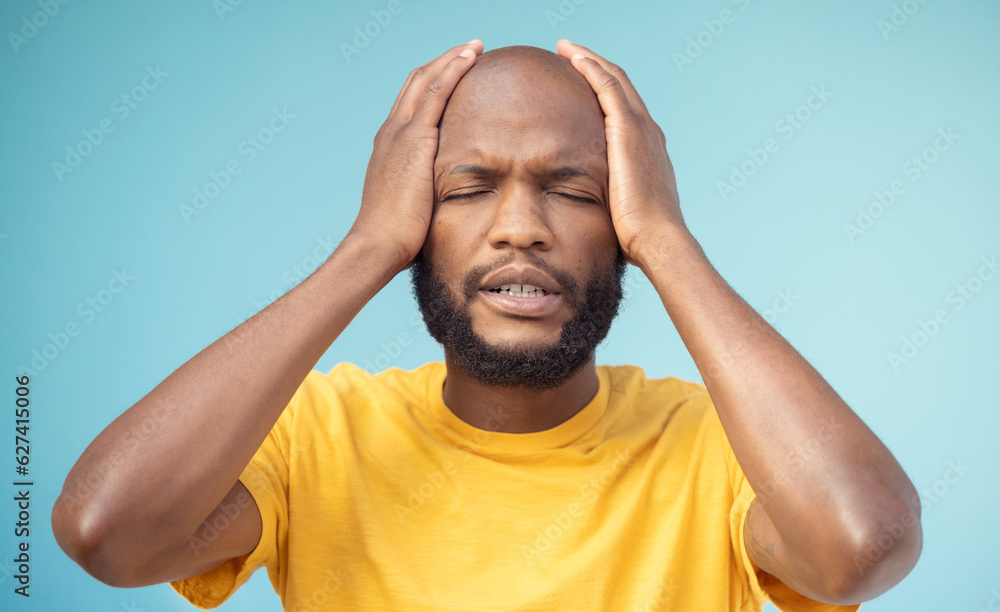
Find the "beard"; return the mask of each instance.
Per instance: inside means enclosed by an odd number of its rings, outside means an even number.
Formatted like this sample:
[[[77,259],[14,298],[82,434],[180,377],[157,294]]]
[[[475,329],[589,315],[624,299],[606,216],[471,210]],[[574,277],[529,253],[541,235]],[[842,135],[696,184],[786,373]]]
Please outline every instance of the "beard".
[[[422,252],[415,258],[411,273],[413,292],[430,335],[452,354],[456,362],[478,383],[491,388],[518,388],[538,392],[556,388],[566,383],[593,359],[595,348],[606,337],[622,299],[622,281],[627,265],[619,249],[614,261],[605,267],[596,267],[582,294],[575,279],[567,273],[554,269],[532,253],[525,253],[525,259],[551,276],[563,287],[562,297],[572,309],[573,315],[563,326],[559,341],[549,346],[515,346],[490,344],[474,331],[469,311],[472,301],[477,298],[481,279],[488,273],[514,260],[514,254],[490,265],[473,268],[463,279],[461,300],[455,298],[432,266],[424,260]]]

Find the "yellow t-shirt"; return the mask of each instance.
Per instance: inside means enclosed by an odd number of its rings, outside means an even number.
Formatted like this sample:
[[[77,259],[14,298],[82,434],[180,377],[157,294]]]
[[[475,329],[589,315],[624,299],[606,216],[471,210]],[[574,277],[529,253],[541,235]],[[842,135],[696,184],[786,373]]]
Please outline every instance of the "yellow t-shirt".
[[[442,401],[446,365],[435,361],[410,372],[393,368],[374,376],[351,364],[339,364],[327,375],[311,371],[240,478],[259,506],[264,530],[255,551],[198,576],[171,583],[174,589],[199,608],[219,606],[262,565],[287,611],[340,610],[363,611],[638,611],[667,610],[701,612],[758,610],[767,597],[782,611],[855,611],[859,606],[822,605],[800,595],[752,564],[743,544],[744,522],[754,494],[737,462],[704,386],[674,378],[651,380],[636,366],[598,366],[599,390],[591,402],[566,422],[539,433],[504,433],[477,429],[455,416]],[[501,424],[505,415],[500,411],[492,416]]]

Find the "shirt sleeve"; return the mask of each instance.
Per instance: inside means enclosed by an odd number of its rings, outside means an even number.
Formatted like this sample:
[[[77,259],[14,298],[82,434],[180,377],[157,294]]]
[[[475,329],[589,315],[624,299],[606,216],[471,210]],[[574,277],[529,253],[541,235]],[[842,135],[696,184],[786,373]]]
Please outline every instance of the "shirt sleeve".
[[[288,486],[289,474],[287,437],[287,428],[295,398],[291,402],[239,477],[253,498],[260,513],[262,524],[261,536],[254,550],[247,554],[230,560],[213,570],[181,580],[170,582],[171,587],[193,605],[202,609],[215,608],[222,604],[260,567],[266,567],[273,587],[280,595],[284,587],[279,582],[286,552],[288,517]]]
[[[817,602],[794,590],[772,575],[759,568],[751,559],[745,545],[744,535],[749,508],[756,496],[736,458],[713,405],[712,410],[713,427],[717,425],[722,445],[722,452],[727,464],[734,501],[730,511],[730,529],[733,551],[738,568],[744,579],[744,583],[754,601],[761,602],[765,599],[783,612],[855,612],[860,608],[860,604],[848,605],[839,605]]]

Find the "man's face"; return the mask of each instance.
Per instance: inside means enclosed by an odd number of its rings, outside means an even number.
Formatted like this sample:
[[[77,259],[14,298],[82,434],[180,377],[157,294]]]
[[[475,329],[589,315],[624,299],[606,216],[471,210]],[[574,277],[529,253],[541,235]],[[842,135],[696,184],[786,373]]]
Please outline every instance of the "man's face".
[[[471,375],[483,384],[541,389],[560,385],[592,359],[593,349],[605,337],[621,297],[621,276],[625,267],[608,209],[608,170],[604,140],[604,117],[595,94],[581,77],[582,86],[523,68],[476,74],[474,67],[457,86],[442,117],[434,177],[435,209],[424,248],[414,268],[414,289],[430,331]]]

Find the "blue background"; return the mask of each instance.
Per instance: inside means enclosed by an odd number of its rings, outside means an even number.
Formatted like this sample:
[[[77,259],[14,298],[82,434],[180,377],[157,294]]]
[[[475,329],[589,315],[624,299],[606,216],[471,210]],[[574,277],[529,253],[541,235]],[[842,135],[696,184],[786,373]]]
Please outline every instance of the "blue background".
[[[972,283],[985,258],[1000,255],[1000,213],[995,178],[1000,159],[1000,3],[989,1],[699,2],[434,2],[407,0],[355,55],[343,50],[388,2],[244,2],[226,11],[207,1],[67,3],[48,19],[36,1],[3,2],[0,12],[0,171],[4,421],[0,455],[13,465],[14,375],[23,367],[37,370],[31,381],[32,576],[30,601],[14,595],[14,486],[0,481],[0,605],[7,610],[192,610],[167,584],[129,591],[107,587],[87,575],[56,548],[47,518],[72,462],[105,426],[189,358],[292,286],[348,230],[357,210],[373,138],[410,70],[457,44],[480,37],[489,49],[519,43],[551,49],[562,36],[589,46],[626,69],[667,137],[689,226],[724,277],[799,349],[892,450],[924,497],[924,553],[910,577],[864,610],[980,610],[1000,588],[1000,357],[1000,276]],[[374,298],[317,365],[324,373],[341,360],[412,368],[443,355],[411,316],[416,309],[404,274]],[[633,267],[625,310],[597,355],[600,363],[638,363],[651,375],[700,379],[649,282]],[[222,609],[279,610],[265,572],[260,571]],[[185,219],[180,209],[234,159],[240,169],[198,214]],[[295,115],[251,161],[240,143],[267,126],[275,109]],[[754,171],[735,193],[720,195],[719,185],[741,164]],[[897,179],[904,190],[887,209],[869,205]],[[922,345],[905,363],[890,361],[906,336]],[[114,128],[89,150],[79,142],[103,121]],[[87,153],[70,172],[56,172],[53,162],[66,163],[68,146]],[[917,333],[940,309],[948,319],[930,337]],[[115,271],[134,277],[120,294],[106,292]],[[769,137],[778,148],[761,165],[751,159]],[[390,343],[403,331],[417,339],[395,356]],[[50,339],[71,322],[79,328],[60,348]],[[958,139],[932,152],[939,131],[951,129]],[[872,212],[859,235],[844,228],[859,222],[859,206]],[[935,160],[914,181],[912,156]],[[812,87],[831,92],[827,100],[808,109]],[[781,118],[798,111],[800,124],[790,135]],[[952,292],[963,284],[976,293],[960,303]],[[105,300],[101,312],[87,313],[87,298]],[[124,116],[122,94],[142,100]],[[948,462],[969,467],[957,478]]]

